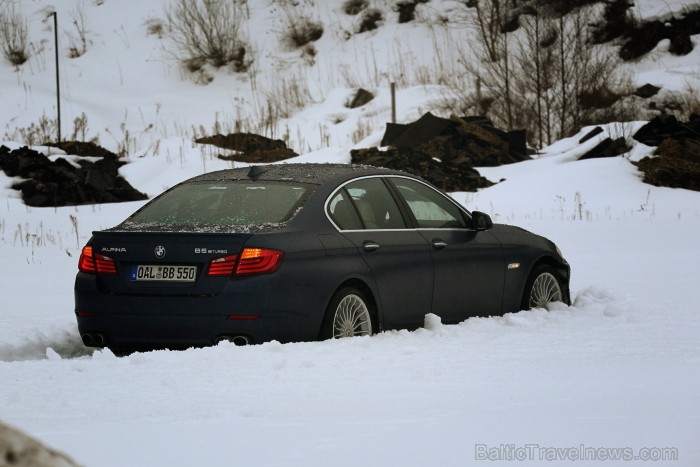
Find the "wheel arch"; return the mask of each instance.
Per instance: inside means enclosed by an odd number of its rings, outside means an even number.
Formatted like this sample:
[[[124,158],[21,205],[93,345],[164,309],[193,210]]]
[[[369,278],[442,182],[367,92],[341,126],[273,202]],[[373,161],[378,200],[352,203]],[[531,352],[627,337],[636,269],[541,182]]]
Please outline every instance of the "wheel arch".
[[[339,291],[344,288],[354,288],[358,290],[364,295],[367,300],[373,324],[373,333],[381,332],[382,328],[380,303],[378,301],[375,293],[369,285],[363,280],[357,277],[353,277],[345,280],[336,287],[326,305],[328,306]],[[319,332],[320,334],[321,329],[320,327]]]
[[[564,301],[567,305],[571,304],[569,287],[570,275],[570,268],[568,264],[553,256],[548,254],[542,256],[532,264],[527,274],[526,279],[522,286],[521,293],[521,297],[524,295],[527,284],[535,270],[541,266],[549,266],[554,270],[562,288],[562,292]]]

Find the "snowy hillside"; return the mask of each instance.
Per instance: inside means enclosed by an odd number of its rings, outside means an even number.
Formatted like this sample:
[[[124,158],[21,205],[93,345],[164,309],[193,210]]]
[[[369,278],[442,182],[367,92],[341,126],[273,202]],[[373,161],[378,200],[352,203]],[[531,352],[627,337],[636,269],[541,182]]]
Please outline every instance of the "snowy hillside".
[[[237,347],[225,343],[213,348],[139,353],[123,358],[83,347],[76,329],[72,291],[79,253],[92,231],[114,226],[144,202],[32,209],[10,187],[14,181],[0,172],[0,418],[88,466],[205,465],[408,465],[511,465],[519,459],[526,465],[659,465],[695,467],[700,464],[700,349],[699,280],[700,193],[645,185],[633,163],[654,150],[629,138],[644,121],[603,124],[604,132],[580,145],[579,141],[591,128],[546,147],[532,161],[478,170],[496,185],[475,193],[451,193],[469,209],[486,211],[498,222],[518,225],[553,239],[572,266],[572,303],[445,326],[428,314],[424,329],[334,341]],[[386,14],[382,28],[356,34],[357,17],[342,13],[342,0],[300,2],[324,27],[324,35],[314,43],[316,54],[286,48],[280,38],[286,27],[284,1],[247,2],[249,19],[243,28],[256,53],[255,67],[244,74],[204,67],[212,82],[197,85],[168,54],[167,36],[153,27],[165,18],[163,3],[122,0],[63,2],[21,0],[33,46],[29,61],[18,68],[0,60],[0,142],[13,149],[23,144],[21,130],[55,114],[52,10],[58,12],[62,58],[63,134],[70,136],[76,116],[88,115],[85,139],[97,137],[102,146],[130,154],[120,173],[137,189],[153,196],[182,180],[204,172],[241,165],[216,158],[222,151],[193,143],[193,136],[216,131],[254,131],[285,140],[302,155],[288,162],[349,162],[352,147],[378,146],[390,115],[389,81],[399,82],[397,120],[408,123],[427,111],[440,113],[448,96],[438,80],[440,73],[459,73],[458,63],[438,54],[464,38],[464,29],[440,26],[440,18],[454,13],[458,2],[433,0],[417,5],[415,21],[399,25],[396,11]],[[700,78],[700,50],[680,58],[667,53],[668,44],[661,43],[649,56],[628,65],[637,84],[650,83],[679,91]],[[634,147],[622,157],[577,160],[606,136],[626,138]],[[640,18],[662,18],[696,2],[634,0]],[[68,60],[75,8],[84,8],[89,44],[84,55]],[[359,86],[374,92],[374,101],[352,110],[345,105]],[[289,103],[273,127],[266,127],[270,101]],[[295,105],[295,92],[308,97],[302,106]],[[36,147],[56,159],[60,150]]]
[[[471,21],[473,12],[454,0],[417,1],[413,22],[400,23],[394,2],[368,2],[384,13],[376,29],[357,33],[362,15],[345,14],[343,0],[295,2],[296,8],[283,1],[243,2],[241,35],[250,45],[250,66],[246,71],[232,72],[229,67],[215,68],[207,64],[194,73],[185,71],[177,60],[166,17],[175,0],[159,3],[128,0],[49,2],[42,0],[15,0],[27,21],[28,62],[16,67],[3,58],[0,63],[0,140],[22,142],[33,124],[37,137],[56,135],[56,96],[53,12],[58,14],[62,139],[98,139],[101,145],[115,152],[126,151],[132,158],[151,153],[160,139],[234,131],[249,131],[284,140],[300,154],[331,146],[347,148],[382,130],[391,117],[390,82],[396,82],[399,121],[410,122],[429,110],[437,114],[454,112],[454,97],[476,92],[463,61],[474,61],[475,39]],[[650,83],[669,91],[698,87],[699,48],[680,58],[668,53],[669,42],[661,41],[651,54],[624,66],[635,86]],[[663,18],[685,10],[693,1],[656,2],[639,0],[630,11],[640,19]],[[292,47],[287,39],[291,24],[304,18],[323,25],[323,36],[303,47]],[[361,86],[377,96],[367,105],[354,110],[346,107],[355,90]],[[69,58],[74,48],[85,51],[78,58]]]

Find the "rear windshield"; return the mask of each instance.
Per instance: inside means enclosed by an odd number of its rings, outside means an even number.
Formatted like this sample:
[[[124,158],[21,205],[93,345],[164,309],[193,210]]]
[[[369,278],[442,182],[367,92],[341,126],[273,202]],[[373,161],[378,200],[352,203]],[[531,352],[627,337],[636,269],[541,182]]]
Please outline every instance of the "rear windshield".
[[[207,181],[186,183],[175,187],[152,201],[124,222],[130,226],[142,225],[177,226],[250,226],[282,223],[290,219],[301,206],[311,191],[311,185],[279,181],[264,181],[239,180],[235,181]]]

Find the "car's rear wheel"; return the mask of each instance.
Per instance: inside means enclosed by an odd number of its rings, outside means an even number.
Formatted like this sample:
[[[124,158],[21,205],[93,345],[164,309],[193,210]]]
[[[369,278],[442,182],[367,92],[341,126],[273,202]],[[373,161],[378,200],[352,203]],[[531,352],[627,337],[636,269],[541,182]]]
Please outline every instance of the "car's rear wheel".
[[[371,306],[362,292],[353,287],[344,287],[335,294],[328,307],[326,313],[321,334],[323,339],[372,335],[373,329]]]
[[[563,296],[561,284],[557,277],[556,272],[551,266],[543,265],[536,268],[530,276],[526,285],[524,294],[521,305],[522,309],[544,308],[550,303],[563,301]]]

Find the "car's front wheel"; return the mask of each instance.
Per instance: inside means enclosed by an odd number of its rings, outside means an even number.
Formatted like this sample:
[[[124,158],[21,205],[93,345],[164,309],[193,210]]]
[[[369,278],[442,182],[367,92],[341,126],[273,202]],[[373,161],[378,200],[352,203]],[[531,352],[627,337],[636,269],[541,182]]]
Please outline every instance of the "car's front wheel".
[[[324,339],[371,335],[373,332],[371,306],[362,292],[353,287],[344,287],[335,294],[328,307],[322,328],[321,337]]]
[[[521,305],[521,309],[544,308],[550,303],[563,301],[563,296],[561,284],[554,269],[550,266],[542,265],[534,269],[527,282]]]

